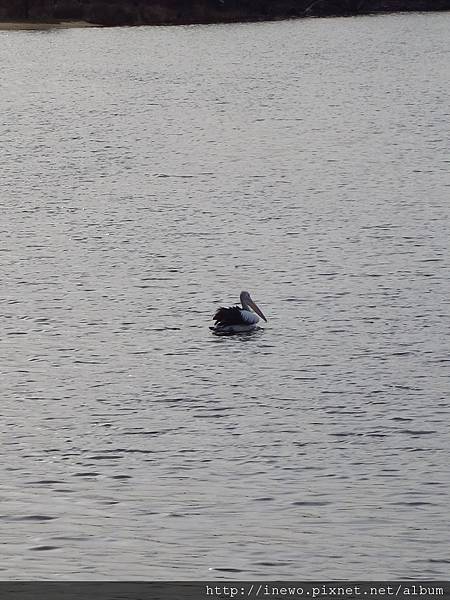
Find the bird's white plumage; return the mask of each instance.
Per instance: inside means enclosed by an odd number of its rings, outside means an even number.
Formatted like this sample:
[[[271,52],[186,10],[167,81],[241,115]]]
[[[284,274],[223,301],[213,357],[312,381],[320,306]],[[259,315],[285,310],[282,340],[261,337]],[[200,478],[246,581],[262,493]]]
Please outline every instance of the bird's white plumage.
[[[248,310],[241,310],[240,312],[243,320],[248,324],[255,324],[259,321],[259,317],[254,313]]]

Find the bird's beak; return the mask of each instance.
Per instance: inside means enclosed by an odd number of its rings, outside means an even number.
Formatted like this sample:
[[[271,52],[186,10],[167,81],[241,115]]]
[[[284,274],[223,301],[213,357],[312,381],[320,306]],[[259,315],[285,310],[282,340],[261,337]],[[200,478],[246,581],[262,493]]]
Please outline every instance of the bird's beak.
[[[253,300],[251,300],[250,299],[249,304],[256,314],[258,314],[266,323],[267,321],[267,320],[263,313]]]

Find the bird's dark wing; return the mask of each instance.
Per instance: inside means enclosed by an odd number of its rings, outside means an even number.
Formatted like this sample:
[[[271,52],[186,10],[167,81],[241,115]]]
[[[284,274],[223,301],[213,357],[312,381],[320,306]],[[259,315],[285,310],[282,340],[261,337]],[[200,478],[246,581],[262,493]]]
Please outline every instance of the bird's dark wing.
[[[213,320],[219,325],[235,325],[246,324],[246,321],[242,320],[241,310],[239,306],[229,307],[230,308],[220,307],[213,316]]]

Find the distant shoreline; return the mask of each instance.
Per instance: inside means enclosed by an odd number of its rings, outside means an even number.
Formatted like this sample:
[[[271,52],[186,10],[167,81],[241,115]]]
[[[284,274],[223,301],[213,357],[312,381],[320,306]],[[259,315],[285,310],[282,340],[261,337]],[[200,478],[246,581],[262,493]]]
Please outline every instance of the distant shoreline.
[[[450,10],[450,0],[240,0],[161,0],[157,3],[148,3],[148,0],[83,0],[82,4],[74,0],[66,0],[62,6],[53,0],[42,0],[38,6],[34,4],[35,0],[27,0],[25,10],[19,10],[11,6],[8,0],[0,0],[0,30],[40,30],[114,26],[164,26],[200,24],[216,24],[275,21],[316,17],[335,17],[389,14],[408,12],[444,12]]]
[[[84,28],[97,27],[98,25],[84,21],[0,21],[0,31],[11,31],[34,30],[64,29],[75,28]]]

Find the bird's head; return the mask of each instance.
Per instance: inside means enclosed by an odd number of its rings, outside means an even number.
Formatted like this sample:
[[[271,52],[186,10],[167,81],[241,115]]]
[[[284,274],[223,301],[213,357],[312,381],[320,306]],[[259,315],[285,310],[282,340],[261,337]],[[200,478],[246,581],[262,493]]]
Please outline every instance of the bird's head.
[[[267,320],[265,316],[261,310],[257,305],[252,299],[248,291],[242,291],[240,295],[240,300],[243,308],[250,308],[257,314],[266,322],[267,322]]]

